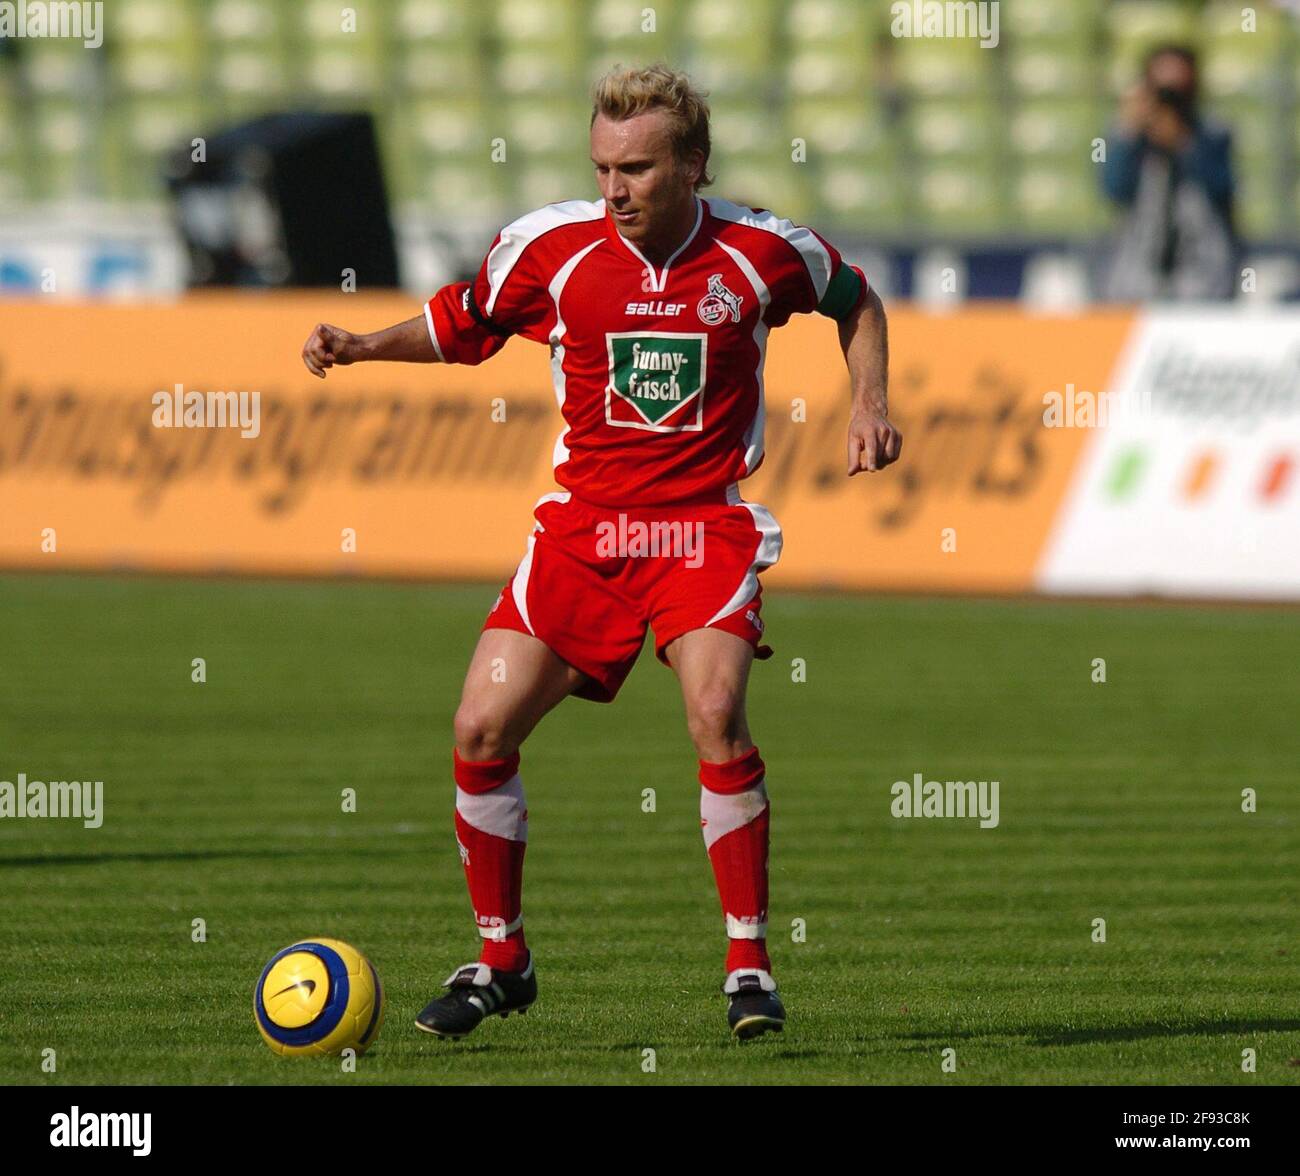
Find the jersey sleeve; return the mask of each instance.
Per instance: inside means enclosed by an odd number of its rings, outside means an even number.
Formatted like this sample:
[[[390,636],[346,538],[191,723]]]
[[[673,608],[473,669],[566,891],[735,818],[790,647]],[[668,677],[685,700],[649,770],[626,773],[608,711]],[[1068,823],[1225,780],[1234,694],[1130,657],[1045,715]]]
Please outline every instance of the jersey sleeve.
[[[554,320],[554,310],[533,249],[512,250],[505,231],[496,238],[473,281],[461,281],[442,287],[425,305],[425,317],[432,343],[442,362],[476,365],[493,356],[506,342],[514,334],[545,343]]]
[[[869,288],[865,274],[858,267],[845,262],[837,249],[813,230],[780,220],[775,231],[785,244],[776,254],[768,281],[770,300],[764,320],[769,327],[778,327],[785,324],[793,314],[816,312],[839,321],[846,319],[862,304]]]

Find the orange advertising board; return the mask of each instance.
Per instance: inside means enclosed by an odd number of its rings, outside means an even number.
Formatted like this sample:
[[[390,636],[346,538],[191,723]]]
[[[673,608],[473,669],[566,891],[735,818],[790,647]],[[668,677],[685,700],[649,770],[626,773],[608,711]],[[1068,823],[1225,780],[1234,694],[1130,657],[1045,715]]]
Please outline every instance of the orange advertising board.
[[[745,486],[747,494],[772,508],[785,532],[784,570],[790,584],[1010,592],[1030,589],[1039,556],[1086,438],[1084,430],[1043,427],[1044,393],[1067,387],[1104,389],[1133,320],[1122,310],[1069,318],[1030,317],[1015,307],[986,305],[938,315],[904,307],[889,310],[890,415],[904,436],[901,460],[881,473],[845,478],[848,383],[832,323],[804,320],[792,334],[774,333],[768,355],[768,438],[765,465]],[[801,393],[810,399],[807,425],[789,423],[788,400]],[[774,568],[769,582],[781,582]]]
[[[67,306],[5,303],[0,341],[0,564],[12,567],[504,579],[522,557],[536,499],[554,488],[550,453],[561,426],[545,348],[517,339],[481,367],[368,363],[334,370],[324,382],[309,376],[298,357],[302,341],[318,320],[365,332],[420,313],[420,304],[396,295],[211,294],[171,304]],[[903,459],[885,473],[845,477],[848,384],[833,322],[798,318],[770,338],[767,368],[767,457],[761,470],[741,486],[745,498],[768,505],[784,529],[785,553],[764,580],[774,586],[903,587],[1013,591],[1026,588],[1082,442],[1078,430],[1042,428],[1043,393],[1063,386],[1104,387],[1131,321],[1122,311],[1054,321],[996,306],[937,316],[902,307],[890,311],[892,414],[904,433]],[[259,393],[260,429],[254,438],[235,428],[156,428],[154,394],[186,390]]]

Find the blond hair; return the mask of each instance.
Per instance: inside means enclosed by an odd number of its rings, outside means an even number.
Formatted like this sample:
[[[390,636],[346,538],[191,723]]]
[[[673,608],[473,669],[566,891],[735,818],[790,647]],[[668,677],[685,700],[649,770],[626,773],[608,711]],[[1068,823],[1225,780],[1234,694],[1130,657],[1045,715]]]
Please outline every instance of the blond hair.
[[[704,164],[695,188],[703,188],[714,181],[706,172],[711,146],[709,123],[710,113],[705,94],[695,88],[686,74],[659,63],[643,68],[616,66],[597,80],[592,87],[593,106],[591,124],[602,114],[614,121],[626,120],[651,109],[664,109],[669,115],[671,143],[679,160],[684,160],[694,150],[702,151]]]

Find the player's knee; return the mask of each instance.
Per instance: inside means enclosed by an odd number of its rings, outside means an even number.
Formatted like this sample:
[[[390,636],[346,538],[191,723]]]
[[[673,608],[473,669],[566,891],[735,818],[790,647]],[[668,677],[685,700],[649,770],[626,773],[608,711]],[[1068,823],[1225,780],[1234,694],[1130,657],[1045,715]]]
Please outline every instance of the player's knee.
[[[743,698],[737,691],[725,686],[708,688],[693,696],[687,707],[687,716],[689,732],[697,746],[706,745],[713,746],[720,742],[729,742],[737,738],[744,729],[744,717]]]
[[[502,758],[511,754],[519,748],[504,719],[499,713],[471,702],[462,702],[456,713],[453,724],[455,742],[461,757],[466,760],[477,761]]]

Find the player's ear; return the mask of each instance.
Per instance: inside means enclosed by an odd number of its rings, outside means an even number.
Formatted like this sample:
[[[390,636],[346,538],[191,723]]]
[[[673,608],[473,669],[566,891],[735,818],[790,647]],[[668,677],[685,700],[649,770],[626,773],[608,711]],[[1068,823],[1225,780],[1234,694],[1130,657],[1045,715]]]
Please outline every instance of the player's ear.
[[[688,152],[685,158],[685,167],[686,177],[694,187],[698,184],[704,173],[705,160],[703,152],[697,147]]]

